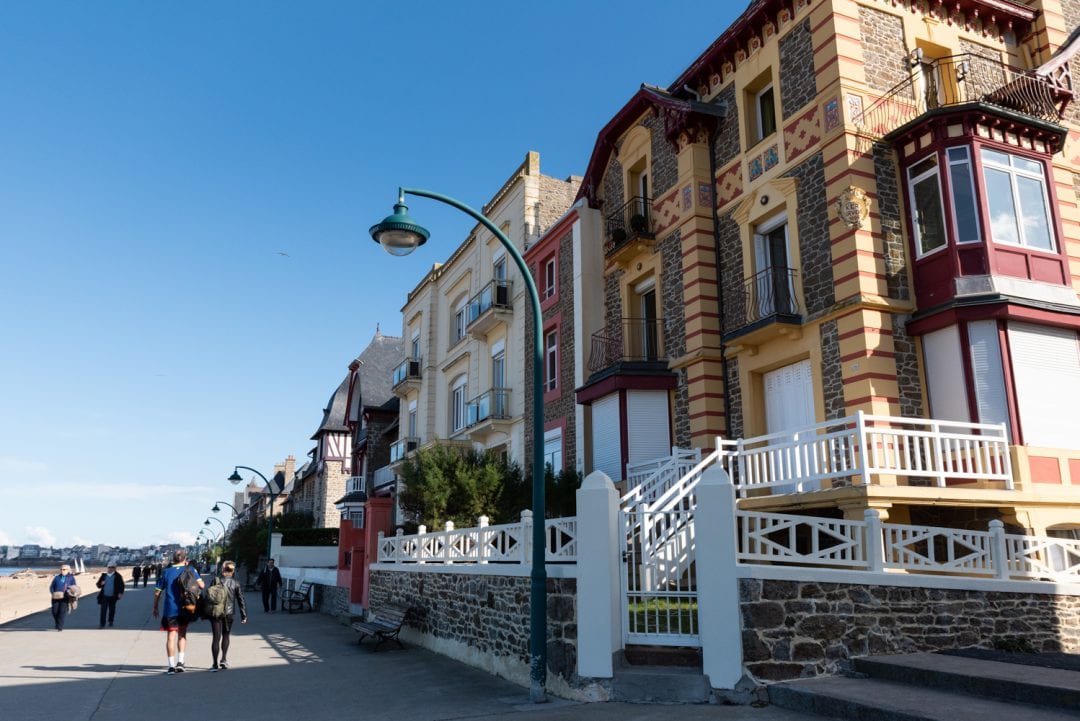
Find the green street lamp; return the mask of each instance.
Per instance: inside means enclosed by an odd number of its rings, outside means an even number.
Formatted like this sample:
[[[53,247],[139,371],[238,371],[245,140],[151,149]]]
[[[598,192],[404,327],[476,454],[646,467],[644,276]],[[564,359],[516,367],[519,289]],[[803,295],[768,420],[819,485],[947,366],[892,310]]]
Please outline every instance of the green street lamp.
[[[235,485],[243,482],[243,478],[239,475],[238,470],[242,469],[250,471],[259,476],[263,481],[270,498],[268,518],[267,559],[271,558],[274,505],[278,492],[274,490],[273,485],[262,473],[255,469],[248,466],[236,465],[232,474],[227,480]]]
[[[212,512],[217,513],[221,511],[220,504],[227,506],[232,510],[234,517],[238,517],[239,513],[233,505],[223,501],[216,501],[214,506],[211,508]]]
[[[545,485],[543,454],[543,390],[542,319],[539,295],[533,278],[523,258],[513,244],[490,219],[467,205],[445,195],[421,189],[399,188],[399,197],[392,214],[369,229],[370,234],[390,255],[406,256],[429,239],[430,233],[409,216],[404,200],[406,194],[433,199],[463,211],[492,232],[513,259],[524,280],[531,304],[533,323],[533,431],[532,498],[533,527],[530,602],[530,664],[531,676],[530,699],[537,703],[546,701],[546,675],[547,671],[546,648],[547,637],[546,618],[546,578]]]
[[[208,517],[204,522],[204,526],[210,526],[210,521],[213,520],[222,526],[223,533],[222,534],[222,539],[227,533],[227,528],[223,522],[219,519],[215,517]]]

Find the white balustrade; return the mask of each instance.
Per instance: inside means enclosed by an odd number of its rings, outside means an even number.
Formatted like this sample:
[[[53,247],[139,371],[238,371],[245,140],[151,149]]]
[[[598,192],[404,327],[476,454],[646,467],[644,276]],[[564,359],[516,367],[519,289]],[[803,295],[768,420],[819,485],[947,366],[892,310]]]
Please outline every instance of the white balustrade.
[[[532,512],[526,509],[521,515],[521,522],[512,524],[489,525],[487,517],[481,516],[476,527],[457,529],[451,521],[447,522],[443,531],[428,533],[426,526],[420,526],[417,533],[406,536],[400,529],[395,537],[378,536],[378,563],[409,563],[476,564],[506,563],[531,564],[532,530]],[[547,520],[545,525],[546,555],[547,562],[577,562],[577,520],[575,516]]]

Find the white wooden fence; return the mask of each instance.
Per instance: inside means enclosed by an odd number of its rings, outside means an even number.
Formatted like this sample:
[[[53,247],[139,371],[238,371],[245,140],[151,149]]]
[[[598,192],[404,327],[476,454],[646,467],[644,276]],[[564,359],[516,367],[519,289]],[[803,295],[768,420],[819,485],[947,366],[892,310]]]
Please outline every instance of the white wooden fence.
[[[448,520],[444,531],[430,532],[422,525],[417,534],[405,535],[400,528],[396,535],[388,537],[380,533],[378,539],[378,563],[403,563],[479,564],[498,563],[531,564],[533,512],[524,510],[519,523],[490,526],[487,517],[480,516],[477,527],[458,529]],[[577,520],[575,516],[545,520],[546,558],[547,563],[577,562]]]

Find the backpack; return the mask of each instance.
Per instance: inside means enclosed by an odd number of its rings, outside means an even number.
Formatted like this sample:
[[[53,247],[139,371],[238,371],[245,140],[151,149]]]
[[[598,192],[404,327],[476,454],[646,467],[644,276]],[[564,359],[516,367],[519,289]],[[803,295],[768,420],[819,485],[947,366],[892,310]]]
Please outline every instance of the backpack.
[[[183,610],[190,616],[195,616],[198,602],[201,592],[198,583],[198,576],[194,569],[189,566],[184,568],[174,582],[176,584],[181,605]]]
[[[218,579],[212,584],[207,591],[207,601],[205,605],[205,615],[209,618],[224,618],[227,614],[227,603],[230,595],[228,587]]]

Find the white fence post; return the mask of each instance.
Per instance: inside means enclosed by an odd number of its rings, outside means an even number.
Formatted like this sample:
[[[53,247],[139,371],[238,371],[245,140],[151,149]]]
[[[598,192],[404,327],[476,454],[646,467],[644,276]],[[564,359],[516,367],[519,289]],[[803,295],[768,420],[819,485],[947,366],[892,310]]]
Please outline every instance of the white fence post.
[[[991,561],[994,571],[995,577],[1001,579],[1009,579],[1009,566],[1007,548],[1003,522],[997,519],[989,521],[989,531],[991,535],[990,554],[991,552]]]
[[[384,545],[384,532],[379,530],[377,537],[376,562],[385,562],[385,560],[382,553]]]
[[[443,560],[446,564],[452,564],[453,562],[450,557],[451,553],[450,533],[456,528],[452,520],[445,523],[442,552]]]
[[[420,537],[427,533],[427,526],[422,524],[418,526],[416,539],[415,540],[415,560],[419,563],[426,563],[425,546],[425,541]],[[399,528],[399,536],[401,532]]]
[[[404,533],[403,529],[399,527],[396,531],[395,546],[395,561],[400,562],[404,560],[404,556],[403,539]]]
[[[477,546],[477,560],[479,564],[487,564],[488,548],[488,533],[487,529],[489,524],[489,518],[483,515],[478,518]]]
[[[713,688],[733,689],[743,676],[742,641],[742,627],[739,600],[739,581],[737,555],[736,501],[733,487],[727,474],[719,464],[714,464],[704,471],[697,487],[697,506],[694,519],[709,519],[701,524],[695,523],[699,622],[703,656],[703,671],[708,677]]]
[[[620,553],[625,542],[620,538],[619,517],[619,496],[609,477],[601,471],[595,471],[586,477],[577,492],[577,574],[578,674],[583,677],[608,678],[613,677],[614,655],[622,646],[623,623],[621,597]]]
[[[859,459],[861,467],[860,474],[863,486],[868,487],[871,483],[871,459],[876,458],[876,452],[871,450],[866,430],[866,425],[865,414],[861,409],[856,412],[856,434],[858,446]]]
[[[883,572],[884,562],[884,550],[883,527],[879,512],[872,508],[867,508],[864,512],[866,540],[865,545],[869,572],[878,573]]]
[[[529,564],[531,567],[532,551],[532,541],[533,531],[532,531],[533,517],[532,510],[526,509],[521,512],[521,519],[522,537],[518,545],[521,550],[521,555],[518,562],[522,564]]]

